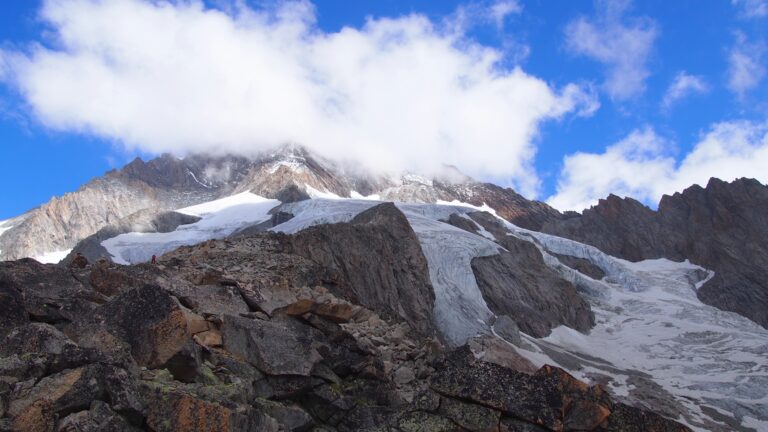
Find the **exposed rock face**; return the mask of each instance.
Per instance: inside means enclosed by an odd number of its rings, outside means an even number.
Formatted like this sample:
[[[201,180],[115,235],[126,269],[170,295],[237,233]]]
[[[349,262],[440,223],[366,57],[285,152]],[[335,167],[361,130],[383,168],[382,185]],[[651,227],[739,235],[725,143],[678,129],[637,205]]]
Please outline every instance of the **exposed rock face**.
[[[179,249],[160,258],[157,265],[118,266],[103,261],[77,270],[26,260],[0,263],[0,430],[41,431],[151,430],[156,431],[387,431],[615,430],[687,430],[671,421],[612,401],[599,387],[589,387],[554,367],[534,371],[506,341],[479,339],[456,352],[445,354],[437,340],[417,330],[396,312],[384,318],[372,310],[334,295],[347,293],[347,285],[334,285],[361,277],[351,273],[355,261],[335,256],[330,267],[290,251],[311,241],[272,233],[262,233],[249,237],[212,241]],[[339,233],[323,232],[332,240],[358,247],[345,233],[353,231],[390,246],[388,235],[406,243],[412,234],[402,230],[386,231],[379,223],[397,224],[402,215],[389,205],[377,207],[350,224],[333,225]],[[372,272],[403,272],[403,262],[384,260]],[[380,275],[369,283],[393,283]],[[414,272],[397,283],[413,283]],[[384,292],[393,286],[377,285]],[[325,251],[317,259],[329,260]],[[376,304],[389,312],[388,304]]]
[[[69,193],[27,213],[14,222],[13,227],[0,236],[1,259],[13,259],[70,249],[79,241],[103,228],[137,212],[148,209],[155,213],[174,209],[210,200],[222,194],[229,194],[232,189],[228,182],[233,180],[220,181],[214,174],[225,166],[242,166],[244,158],[215,158],[193,157],[182,160],[165,155],[146,163],[138,158],[119,171],[110,171],[104,176],[88,182],[75,192]],[[231,176],[234,180],[238,175],[233,172]]]
[[[543,231],[593,245],[607,253],[633,261],[664,257],[679,261],[687,259],[694,263],[715,271],[715,276],[698,290],[698,296],[701,301],[724,310],[736,312],[768,328],[768,278],[764,275],[768,264],[768,222],[765,216],[768,212],[768,188],[755,180],[743,179],[728,183],[712,178],[705,189],[695,185],[680,193],[662,197],[657,213],[631,199],[612,196],[577,217],[551,221],[544,225]]]
[[[389,312],[406,320],[413,326],[426,334],[435,333],[432,324],[432,311],[434,303],[434,292],[431,285],[426,261],[417,237],[405,216],[391,203],[384,203],[360,213],[349,223],[314,226],[292,236],[290,242],[292,252],[310,259],[337,272],[340,276],[337,286],[346,298],[370,308]]]
[[[543,202],[528,200],[510,188],[503,188],[490,183],[468,182],[470,183],[446,186],[451,193],[452,198],[447,201],[456,200],[478,206],[487,205],[494,209],[499,216],[523,228],[539,231],[545,222],[553,220],[558,220],[564,217],[561,213]]]
[[[545,265],[538,249],[530,243],[510,238],[505,244],[508,249],[495,256],[476,258],[472,260],[472,266],[477,282],[490,309],[498,315],[507,315],[513,318],[522,331],[535,337],[546,337],[554,326],[566,325],[577,330],[586,331],[594,326],[594,318],[589,305],[577,292],[573,285],[558,276]],[[508,248],[515,242],[515,249]]]
[[[534,337],[546,337],[554,326],[565,325],[580,331],[586,331],[594,326],[594,316],[588,302],[581,297],[572,283],[565,280],[545,263],[540,252],[534,244],[511,236],[508,230],[492,215],[486,212],[476,212],[469,215],[472,220],[452,215],[448,222],[467,231],[474,232],[480,227],[493,235],[496,240],[504,249],[497,255],[473,258],[472,267],[478,285],[488,306],[502,320],[497,320],[500,326],[508,319],[512,319],[520,330]]]

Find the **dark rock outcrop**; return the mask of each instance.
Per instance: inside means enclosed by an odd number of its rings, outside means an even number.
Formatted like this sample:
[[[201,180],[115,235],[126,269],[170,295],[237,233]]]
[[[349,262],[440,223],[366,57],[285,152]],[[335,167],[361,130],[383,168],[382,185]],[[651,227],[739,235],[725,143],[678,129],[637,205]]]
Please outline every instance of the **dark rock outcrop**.
[[[594,326],[594,316],[588,303],[576,290],[572,283],[565,280],[545,263],[541,253],[533,243],[516,238],[492,215],[486,212],[469,213],[470,220],[453,214],[448,222],[467,231],[476,232],[478,225],[493,235],[497,243],[504,248],[496,255],[474,258],[471,263],[478,286],[486,303],[493,313],[514,320],[520,330],[534,337],[546,337],[557,325],[565,325],[580,331],[586,331]]]
[[[384,203],[362,212],[348,223],[313,226],[290,237],[291,252],[308,258],[338,272],[339,280],[335,282],[343,297],[372,309],[387,312],[393,316],[400,316],[425,334],[434,334],[432,315],[434,295],[425,258],[418,239],[405,216],[391,203]]]
[[[768,279],[765,274],[768,260],[768,188],[755,180],[741,179],[728,183],[712,178],[705,188],[696,185],[673,195],[664,195],[659,204],[658,211],[654,211],[629,198],[620,198],[612,195],[581,215],[563,220],[552,220],[543,226],[542,231],[590,244],[609,254],[634,261],[664,257],[678,261],[686,259],[715,272],[715,276],[698,290],[697,295],[702,302],[729,311],[738,313],[768,328]]]
[[[586,259],[574,257],[573,256],[558,254],[551,252],[549,253],[554,256],[563,264],[579,272],[596,280],[602,280],[605,276],[605,272],[598,266]]]
[[[635,430],[662,431],[688,431],[686,427],[656,415],[639,411],[616,402],[599,386],[591,387],[577,380],[559,368],[544,366],[532,376],[501,367],[495,364],[478,361],[466,346],[449,354],[439,364],[431,382],[431,388],[442,395],[479,405],[471,410],[477,412],[484,407],[498,411],[502,416],[540,427],[544,430],[591,430],[612,431]],[[462,408],[452,414],[456,416],[469,408]],[[477,420],[488,416],[475,414]]]

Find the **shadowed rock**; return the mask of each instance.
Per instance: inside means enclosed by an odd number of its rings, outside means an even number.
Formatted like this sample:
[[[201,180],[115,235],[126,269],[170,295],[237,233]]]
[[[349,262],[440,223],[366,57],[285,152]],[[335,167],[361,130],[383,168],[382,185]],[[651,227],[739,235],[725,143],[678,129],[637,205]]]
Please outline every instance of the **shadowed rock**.
[[[489,308],[498,316],[505,315],[516,322],[521,331],[535,337],[543,337],[550,334],[551,329],[559,325],[565,325],[580,331],[586,331],[594,326],[594,315],[588,302],[581,297],[572,283],[562,278],[557,272],[546,265],[540,252],[534,244],[512,236],[497,218],[486,212],[469,213],[471,219],[493,235],[497,241],[505,250],[500,250],[498,255],[474,258],[471,263],[477,283]]]
[[[239,317],[227,316],[224,320],[222,335],[222,343],[225,349],[246,359],[260,370],[270,375],[292,375],[309,376],[315,363],[322,358],[312,346],[312,341],[319,338],[316,330],[297,321],[290,319],[278,322],[272,321],[251,320]]]
[[[404,214],[391,203],[384,203],[362,212],[350,222],[315,226],[304,230],[290,237],[291,252],[307,257],[325,267],[336,270],[342,277],[337,286],[342,296],[355,303],[405,319],[415,328],[426,334],[434,333],[432,317],[434,294],[429,278],[426,259],[423,254],[419,241]]]

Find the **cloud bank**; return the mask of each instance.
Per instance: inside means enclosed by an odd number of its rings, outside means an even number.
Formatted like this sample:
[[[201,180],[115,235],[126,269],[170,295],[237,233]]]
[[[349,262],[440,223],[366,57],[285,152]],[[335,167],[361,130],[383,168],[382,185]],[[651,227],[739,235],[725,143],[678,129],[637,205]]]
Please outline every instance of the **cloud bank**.
[[[678,164],[672,156],[674,145],[657,134],[650,128],[635,130],[624,139],[610,146],[602,154],[576,153],[566,157],[555,195],[548,199],[549,204],[561,210],[580,210],[590,207],[609,194],[632,197],[655,207],[662,195],[682,190],[694,184],[705,185],[712,176],[728,181],[743,177],[753,178],[768,184],[768,123],[758,123],[742,121],[716,123]]]
[[[370,168],[427,172],[442,163],[455,164],[472,176],[507,176],[522,193],[535,196],[540,182],[532,165],[540,123],[569,114],[590,115],[598,106],[594,95],[571,83],[557,89],[519,68],[502,68],[503,53],[474,42],[454,26],[433,22],[421,15],[371,19],[361,28],[345,28],[331,34],[318,28],[312,3],[293,2],[269,9],[253,9],[236,2],[226,11],[208,8],[198,1],[81,0],[44,2],[40,17],[49,27],[47,45],[36,44],[22,51],[0,51],[1,78],[20,92],[37,120],[52,129],[91,134],[152,153],[169,152],[176,154],[203,152],[251,154],[288,142],[302,144],[327,157],[357,161]],[[491,12],[500,16],[514,12],[514,2],[502,2],[508,6]]]

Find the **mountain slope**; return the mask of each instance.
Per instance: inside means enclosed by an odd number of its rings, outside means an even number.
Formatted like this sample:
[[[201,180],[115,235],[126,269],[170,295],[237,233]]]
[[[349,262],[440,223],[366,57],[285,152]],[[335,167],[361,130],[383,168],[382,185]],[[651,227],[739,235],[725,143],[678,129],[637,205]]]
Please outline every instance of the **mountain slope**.
[[[715,276],[696,292],[700,300],[723,310],[733,311],[749,318],[763,326],[768,328],[768,277],[765,270],[768,266],[768,188],[755,180],[741,179],[728,183],[712,178],[705,188],[693,186],[680,193],[663,197],[656,212],[629,198],[623,199],[612,196],[577,217],[551,220],[543,226],[542,231],[595,246],[603,252],[632,261],[665,257],[677,261],[687,260],[715,271]]]
[[[699,430],[759,429],[768,423],[768,409],[760,386],[765,374],[764,346],[768,345],[768,332],[746,318],[702,304],[695,291],[712,278],[712,271],[690,263],[676,263],[665,259],[645,260],[635,263],[612,257],[593,247],[571,240],[524,229],[468,205],[400,203],[395,206],[404,214],[423,252],[434,301],[430,310],[417,301],[407,303],[415,310],[397,305],[400,300],[416,294],[425,301],[431,295],[414,286],[397,295],[397,290],[413,284],[385,282],[386,269],[369,274],[369,269],[391,268],[401,274],[404,270],[355,228],[356,216],[380,207],[378,201],[345,199],[314,199],[280,205],[271,213],[282,212],[285,220],[272,226],[259,222],[269,217],[266,211],[249,222],[268,230],[290,234],[294,241],[280,236],[281,251],[300,255],[332,270],[325,278],[335,295],[368,306],[384,316],[396,316],[428,334],[433,327],[447,347],[459,347],[481,335],[486,344],[512,344],[511,349],[536,368],[548,364],[558,366],[584,381],[601,383],[620,400],[674,417]],[[244,261],[228,261],[219,255],[242,242],[262,234],[239,235],[230,228],[218,230],[214,221],[227,219],[213,213],[201,216],[207,225],[205,238],[220,238],[221,232],[235,232],[234,237],[200,247],[195,259],[174,251],[160,258],[164,261],[181,256],[180,265],[223,268],[227,274],[237,274]],[[118,236],[119,249],[108,248],[124,259],[138,258],[137,263],[168,250],[162,233]],[[230,214],[237,205],[228,208],[219,201],[210,205],[223,214]],[[601,272],[580,273],[569,265],[584,269],[587,263]],[[377,219],[392,231],[390,217]],[[192,228],[180,226],[176,231],[181,233]]]
[[[463,201],[481,205],[486,202],[511,220],[529,228],[539,228],[542,219],[556,217],[560,214],[543,203],[528,201],[510,189],[503,189],[491,184],[476,182],[450,168],[434,181],[408,174],[400,176],[361,173],[312,154],[302,147],[287,145],[248,159],[234,156],[216,157],[195,154],[182,159],[165,155],[147,162],[137,159],[124,167],[89,182],[76,191],[62,196],[7,222],[0,234],[0,260],[40,256],[54,252],[68,251],[81,241],[103,229],[109,232],[120,232],[134,220],[146,221],[165,212],[247,191],[266,198],[278,198],[285,191],[293,187],[312,196],[341,197],[361,196],[407,202]]]

